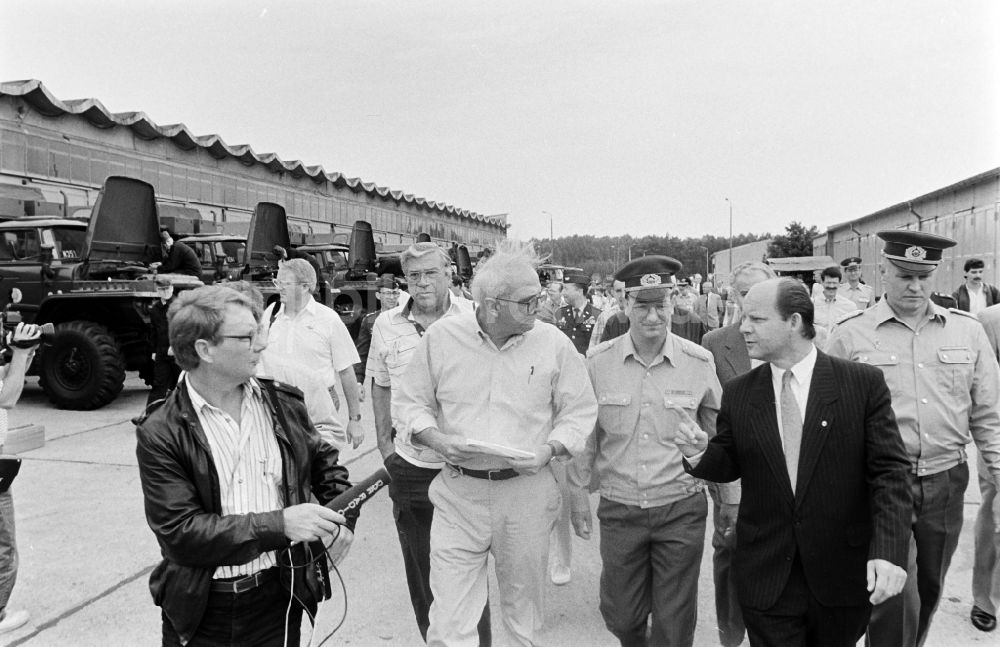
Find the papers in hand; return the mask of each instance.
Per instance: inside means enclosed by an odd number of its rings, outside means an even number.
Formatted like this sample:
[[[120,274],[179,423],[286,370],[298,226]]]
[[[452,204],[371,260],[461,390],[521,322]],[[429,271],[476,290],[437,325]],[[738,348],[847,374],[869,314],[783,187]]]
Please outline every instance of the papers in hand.
[[[532,452],[493,443],[472,439],[467,439],[467,445],[475,451],[486,454],[507,458],[534,458],[535,454]]]

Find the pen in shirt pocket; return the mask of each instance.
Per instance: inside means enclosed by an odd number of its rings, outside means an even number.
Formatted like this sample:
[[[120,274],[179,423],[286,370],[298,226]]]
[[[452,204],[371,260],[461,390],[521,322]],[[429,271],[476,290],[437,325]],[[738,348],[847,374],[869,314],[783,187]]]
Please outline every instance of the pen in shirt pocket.
[[[529,372],[528,383],[530,384],[531,379],[533,375],[535,368],[533,364],[530,368]]]

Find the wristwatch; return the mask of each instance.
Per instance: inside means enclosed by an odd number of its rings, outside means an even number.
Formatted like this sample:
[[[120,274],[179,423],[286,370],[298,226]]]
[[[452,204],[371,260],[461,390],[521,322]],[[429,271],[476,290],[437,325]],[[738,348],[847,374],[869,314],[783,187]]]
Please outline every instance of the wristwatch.
[[[349,420],[357,422],[361,421],[362,417],[360,413],[356,415],[349,415]]]

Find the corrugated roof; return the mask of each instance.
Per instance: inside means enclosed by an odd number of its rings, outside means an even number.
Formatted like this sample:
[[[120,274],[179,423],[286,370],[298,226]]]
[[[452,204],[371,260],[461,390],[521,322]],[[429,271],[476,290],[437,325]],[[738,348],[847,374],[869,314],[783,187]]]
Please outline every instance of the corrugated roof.
[[[896,212],[915,204],[939,197],[964,188],[975,185],[992,178],[1000,176],[1000,167],[998,167],[959,181],[950,185],[932,191],[909,200],[904,201],[863,216],[829,226],[826,231],[834,231],[850,225]]]
[[[38,80],[0,82],[0,95],[20,97],[43,116],[58,117],[68,114],[81,116],[98,128],[127,127],[140,139],[150,140],[160,138],[168,139],[181,149],[188,150],[200,147],[217,159],[231,157],[248,166],[260,164],[275,172],[288,172],[294,177],[306,176],[317,182],[327,181],[386,200],[392,200],[503,227],[507,226],[503,220],[456,207],[442,202],[431,201],[356,178],[349,178],[338,172],[326,172],[322,166],[306,166],[300,160],[283,161],[274,153],[257,154],[249,145],[229,145],[219,135],[213,134],[201,136],[195,135],[183,124],[158,125],[142,112],[130,112],[112,113],[96,99],[59,100]]]

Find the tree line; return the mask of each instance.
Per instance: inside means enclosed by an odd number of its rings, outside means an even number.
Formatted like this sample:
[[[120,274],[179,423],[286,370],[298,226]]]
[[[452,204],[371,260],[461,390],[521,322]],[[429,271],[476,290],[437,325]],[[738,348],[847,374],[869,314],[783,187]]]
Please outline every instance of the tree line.
[[[613,237],[607,236],[573,235],[552,240],[533,238],[531,242],[539,255],[550,263],[581,268],[589,274],[599,273],[603,276],[613,274],[615,270],[629,260],[646,255],[667,255],[683,263],[683,269],[678,275],[683,278],[696,273],[707,276],[707,259],[716,252],[729,249],[729,237],[711,236],[681,238],[669,235],[633,237],[629,235]],[[770,258],[812,255],[812,240],[819,232],[815,226],[808,228],[797,222],[791,222],[782,235],[744,233],[733,237],[733,246],[737,247],[748,243],[771,239],[767,254]]]

